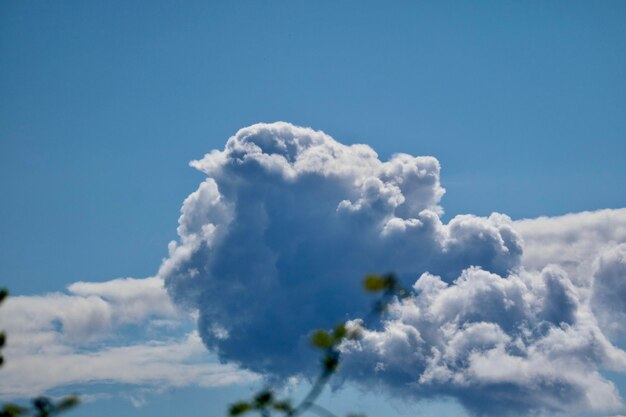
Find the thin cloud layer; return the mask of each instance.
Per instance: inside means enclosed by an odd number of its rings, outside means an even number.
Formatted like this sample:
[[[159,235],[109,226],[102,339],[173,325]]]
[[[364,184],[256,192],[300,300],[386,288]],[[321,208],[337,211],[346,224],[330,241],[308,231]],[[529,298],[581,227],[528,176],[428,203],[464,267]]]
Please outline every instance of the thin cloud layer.
[[[0,327],[8,333],[7,346],[3,351],[6,361],[1,370],[0,397],[9,399],[38,396],[61,386],[104,383],[109,384],[129,384],[142,389],[159,389],[194,385],[208,387],[247,383],[259,377],[230,365],[218,364],[207,351],[196,331],[189,331],[193,318],[179,311],[171,302],[159,277],[142,279],[126,278],[97,283],[78,282],[68,286],[69,293],[55,293],[39,296],[17,296],[8,298],[0,310]]]
[[[487,218],[460,215],[444,225],[440,219],[440,200],[445,191],[440,184],[440,166],[435,158],[399,154],[384,162],[366,145],[343,145],[324,133],[283,123],[256,125],[243,129],[229,139],[223,151],[213,151],[191,165],[209,176],[184,202],[178,228],[179,242],[170,244],[170,255],[159,272],[174,300],[199,311],[199,331],[205,343],[223,358],[258,372],[283,377],[303,371],[302,363],[316,365],[307,342],[309,333],[317,327],[330,326],[350,316],[365,313],[370,306],[360,290],[360,281],[365,271],[396,271],[408,284],[426,269],[451,281],[465,268],[476,264],[495,273],[505,274],[518,267],[522,252],[520,239],[507,216],[495,214]]]

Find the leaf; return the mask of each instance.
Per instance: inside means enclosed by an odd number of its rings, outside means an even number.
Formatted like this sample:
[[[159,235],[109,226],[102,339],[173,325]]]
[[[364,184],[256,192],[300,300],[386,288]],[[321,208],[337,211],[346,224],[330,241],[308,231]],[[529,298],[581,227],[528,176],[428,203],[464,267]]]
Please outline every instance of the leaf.
[[[245,413],[251,409],[251,405],[247,402],[239,402],[232,405],[231,406],[229,410],[229,415],[232,416],[236,416],[241,415]]]
[[[363,285],[366,290],[370,292],[376,292],[384,290],[388,286],[387,282],[388,281],[377,275],[367,275],[363,281]]]
[[[10,417],[22,415],[26,413],[27,409],[26,409],[15,404],[9,403],[8,403],[3,406],[2,413],[2,415],[10,416]]]
[[[334,337],[335,341],[341,341],[347,334],[347,330],[345,324],[340,324],[335,327],[334,332]]]
[[[63,411],[70,409],[78,405],[80,401],[78,397],[76,396],[67,396],[57,403],[55,407],[56,411],[60,412]]]
[[[325,356],[322,362],[325,370],[329,372],[334,372],[339,364],[339,360],[337,356],[335,355],[330,354],[326,356]]]
[[[255,402],[257,407],[264,407],[271,403],[273,399],[273,395],[271,391],[267,390],[259,393],[255,398]]]
[[[54,405],[50,399],[42,396],[43,397],[38,397],[32,400],[33,405],[37,411],[36,416],[41,417],[46,417],[55,411]]]
[[[0,347],[3,347],[5,345],[6,341],[6,334],[4,332],[0,332]]]
[[[287,413],[287,414],[291,412],[292,410],[291,404],[287,401],[282,401],[280,402],[275,402],[272,406],[275,410],[280,411]]]
[[[318,330],[314,332],[311,338],[311,342],[314,346],[319,348],[324,349],[332,347],[334,340],[334,338],[324,330]]]
[[[0,302],[2,302],[8,295],[8,290],[6,288],[2,288],[1,290],[0,288]]]

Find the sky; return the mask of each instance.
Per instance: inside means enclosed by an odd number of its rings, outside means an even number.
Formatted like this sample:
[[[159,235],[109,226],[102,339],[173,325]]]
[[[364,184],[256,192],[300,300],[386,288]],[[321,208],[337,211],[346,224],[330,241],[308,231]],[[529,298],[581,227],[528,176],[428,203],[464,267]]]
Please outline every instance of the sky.
[[[319,2],[6,1],[0,2],[0,284],[14,296],[0,310],[0,323],[9,336],[0,386],[2,400],[20,400],[36,394],[82,393],[85,403],[70,415],[153,415],[222,416],[231,402],[251,396],[267,377],[290,381],[284,394],[302,394],[315,356],[303,343],[309,330],[363,317],[371,299],[358,286],[364,273],[395,270],[416,297],[394,304],[382,321],[365,329],[363,340],[343,347],[345,360],[336,390],[322,400],[339,414],[364,410],[370,415],[468,415],[478,414],[614,416],[624,414],[626,358],[623,323],[626,316],[626,163],[626,5],[622,2]]]

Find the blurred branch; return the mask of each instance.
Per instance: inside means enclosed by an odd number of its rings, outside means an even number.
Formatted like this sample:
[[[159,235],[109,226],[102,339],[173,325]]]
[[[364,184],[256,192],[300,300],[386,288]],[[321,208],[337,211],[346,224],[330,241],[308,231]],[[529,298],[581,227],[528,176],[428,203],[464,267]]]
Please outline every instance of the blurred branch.
[[[254,410],[258,411],[262,417],[270,417],[272,409],[283,413],[288,417],[296,417],[308,411],[314,412],[321,417],[337,417],[334,413],[315,403],[332,376],[337,371],[340,361],[340,354],[338,347],[346,339],[357,339],[360,335],[359,329],[348,329],[345,322],[336,326],[332,332],[320,329],[313,332],[310,342],[313,346],[322,350],[324,355],[321,361],[322,367],[321,372],[309,391],[297,406],[291,408],[289,400],[285,401],[275,402],[272,390],[261,391],[252,402],[238,402],[232,405],[229,410],[229,416],[238,416]],[[380,293],[380,298],[373,304],[372,309],[366,318],[368,320],[385,312],[389,303],[395,298],[403,299],[410,296],[410,291],[404,288],[393,274],[379,275],[366,275],[363,281],[363,286],[366,291],[373,293]],[[259,401],[260,397],[264,401]]]

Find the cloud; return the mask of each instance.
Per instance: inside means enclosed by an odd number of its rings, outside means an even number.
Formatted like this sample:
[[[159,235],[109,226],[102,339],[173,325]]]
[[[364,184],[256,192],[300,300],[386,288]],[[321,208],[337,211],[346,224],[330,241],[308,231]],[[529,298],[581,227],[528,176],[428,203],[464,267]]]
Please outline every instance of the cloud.
[[[40,338],[45,334],[60,341],[68,341],[74,343],[86,343],[109,337],[113,331],[124,325],[143,324],[150,318],[175,320],[181,318],[180,313],[172,303],[164,290],[162,281],[158,276],[144,279],[124,278],[97,283],[75,282],[68,287],[69,294],[61,293],[53,293],[42,296],[11,296],[2,308],[3,317],[12,317],[2,321],[3,328],[17,340],[21,334],[38,334]]]
[[[206,349],[196,332],[192,332],[183,338],[166,341],[145,341],[135,344],[116,347],[108,347],[86,352],[64,349],[43,352],[36,354],[7,355],[7,364],[2,369],[3,377],[0,383],[0,390],[5,397],[25,397],[38,395],[54,388],[67,385],[103,383],[129,384],[162,388],[191,386],[212,387],[240,384],[257,380],[258,376],[227,364],[210,363]]]
[[[592,290],[592,307],[604,329],[611,335],[622,336],[626,333],[626,244],[621,244],[606,250],[599,256],[594,264],[595,269]]]
[[[416,293],[409,299],[393,302],[381,322],[366,322],[362,339],[344,344],[341,378],[370,388],[378,386],[403,399],[454,398],[476,415],[546,412],[623,412],[622,400],[614,384],[603,376],[602,371],[626,372],[626,353],[618,347],[626,316],[626,209],[578,213],[564,216],[513,221],[502,213],[488,216],[460,215],[443,224],[441,200],[445,192],[440,182],[440,163],[433,157],[398,154],[383,162],[368,145],[344,145],[322,132],[282,123],[247,126],[228,140],[223,151],[215,150],[190,164],[208,176],[183,202],[175,243],[171,241],[157,276],[145,279],[119,279],[102,283],[74,282],[65,293],[10,298],[0,311],[9,340],[0,391],[20,396],[76,383],[116,382],[151,387],[242,383],[263,376],[284,382],[295,376],[306,377],[317,371],[318,358],[307,342],[311,331],[349,320],[356,326],[372,307],[359,286],[364,273],[393,271]],[[214,357],[202,347],[206,346],[226,364],[211,363]],[[142,393],[128,397],[141,406]],[[197,318],[197,332],[191,330]]]
[[[344,377],[367,386],[382,386],[392,393],[418,399],[445,396],[454,397],[475,414],[503,415],[548,412],[614,411],[621,410],[621,399],[615,386],[601,375],[600,369],[626,372],[626,353],[612,345],[598,326],[588,305],[580,303],[576,290],[564,271],[555,267],[549,267],[538,273],[522,273],[504,278],[477,268],[466,269],[451,285],[435,275],[423,274],[414,285],[416,295],[408,300],[395,302],[379,328],[365,329],[361,340],[348,342],[344,346]]]
[[[591,285],[595,259],[603,251],[609,249],[617,244],[626,242],[626,208],[620,209],[608,209],[591,212],[574,213],[561,216],[519,220],[514,222],[514,227],[521,235],[524,241],[524,251],[522,263],[527,270],[539,270],[549,264],[557,264],[567,271],[569,275],[577,284],[585,286]]]
[[[343,145],[322,132],[283,123],[250,125],[229,139],[223,151],[213,151],[191,165],[209,177],[184,201],[178,227],[179,241],[170,245],[170,253],[159,272],[175,302],[199,311],[199,332],[205,343],[225,360],[232,361],[254,371],[285,377],[302,371],[302,363],[316,363],[307,342],[309,333],[317,327],[331,326],[349,316],[366,312],[370,306],[360,289],[360,279],[366,271],[396,271],[408,284],[426,269],[451,281],[464,269],[475,264],[500,275],[517,268],[522,254],[521,240],[507,215],[494,214],[488,217],[458,216],[445,225],[440,220],[440,200],[444,193],[440,183],[440,166],[435,158],[399,154],[384,162],[366,145]]]
[[[371,307],[359,288],[361,277],[367,272],[396,271],[405,285],[415,284],[416,297],[393,305],[391,315],[378,325],[371,323],[362,340],[345,346],[344,378],[369,387],[378,384],[397,396],[415,398],[454,397],[475,414],[617,410],[623,405],[617,390],[602,374],[601,370],[626,371],[626,354],[612,343],[597,313],[604,286],[616,288],[625,280],[616,266],[610,254],[596,261],[596,257],[626,240],[626,209],[515,221],[498,212],[486,217],[460,215],[443,224],[440,201],[445,191],[440,183],[440,166],[436,158],[398,154],[383,162],[368,145],[343,145],[324,133],[283,123],[250,125],[229,139],[223,151],[215,150],[190,164],[208,177],[184,202],[179,220],[178,241],[170,243],[169,254],[158,272],[176,303],[199,311],[198,329],[204,343],[221,358],[267,376],[282,378],[314,371],[317,361],[307,342],[310,331],[351,318],[357,322]],[[620,304],[618,295],[610,302]]]
[[[171,302],[159,277],[142,279],[126,278],[97,283],[76,282],[68,287],[69,293],[55,293],[39,296],[16,296],[8,298],[0,310],[0,327],[8,333],[7,346],[3,351],[6,361],[2,368],[0,390],[3,398],[16,398],[37,396],[60,386],[102,383],[130,384],[140,387],[179,387],[193,385],[209,387],[243,383],[255,380],[259,377],[230,365],[220,364],[207,351],[196,331],[189,331],[194,319],[188,314],[182,313]]]

